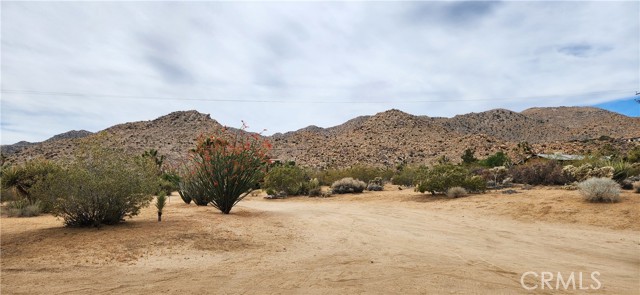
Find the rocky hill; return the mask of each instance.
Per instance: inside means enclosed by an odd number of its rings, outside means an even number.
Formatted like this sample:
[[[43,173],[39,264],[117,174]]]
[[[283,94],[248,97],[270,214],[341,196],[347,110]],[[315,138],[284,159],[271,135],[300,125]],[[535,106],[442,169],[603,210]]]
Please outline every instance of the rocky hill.
[[[391,110],[370,116],[362,116],[330,128],[311,126],[295,131],[270,136],[273,146],[272,157],[284,160],[292,160],[302,165],[314,167],[344,167],[359,164],[383,166],[392,166],[400,163],[427,164],[444,155],[454,161],[459,161],[463,151],[468,148],[475,148],[477,157],[484,157],[499,151],[504,151],[515,157],[515,147],[519,142],[526,141],[532,144],[535,152],[544,153],[560,152],[574,154],[580,154],[598,150],[601,145],[609,143],[624,150],[637,143],[626,142],[621,138],[640,137],[640,118],[632,118],[594,108],[573,107],[569,108],[534,108],[519,113],[501,109],[456,116],[452,118],[434,118],[426,116],[416,116],[397,110]],[[213,132],[222,126],[208,115],[193,111],[180,111],[163,116],[154,120],[120,124],[104,130],[105,145],[124,147],[130,153],[139,154],[151,148],[156,149],[170,160],[178,161],[185,156],[199,134]],[[56,159],[70,158],[77,143],[77,138],[63,138],[26,146],[8,157],[8,162],[20,162],[37,157]],[[607,141],[596,140],[604,135]]]
[[[69,139],[73,139],[82,138],[93,134],[92,132],[84,130],[73,130],[60,134],[56,135],[44,141],[45,142],[52,142],[60,140]],[[21,141],[14,144],[8,145],[2,145],[0,148],[2,155],[9,156],[27,147],[39,144],[38,142],[34,143],[25,141]]]

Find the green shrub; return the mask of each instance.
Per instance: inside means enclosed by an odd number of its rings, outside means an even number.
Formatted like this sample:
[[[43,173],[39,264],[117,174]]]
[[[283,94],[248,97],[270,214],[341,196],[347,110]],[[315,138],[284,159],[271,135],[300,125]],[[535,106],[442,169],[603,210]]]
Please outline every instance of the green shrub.
[[[48,175],[45,186],[56,200],[53,210],[54,215],[63,218],[66,225],[71,226],[98,226],[104,224],[114,224],[123,221],[125,217],[131,217],[137,215],[141,208],[148,206],[152,198],[152,194],[156,187],[157,181],[153,162],[141,157],[132,157],[119,150],[102,147],[99,142],[92,142],[88,140],[80,147],[80,152],[72,163],[63,171]]]
[[[473,176],[466,178],[462,186],[468,191],[470,192],[477,193],[483,193],[486,191],[487,187],[487,183],[485,179],[480,176]]]
[[[612,176],[611,178],[619,183],[630,177],[635,176],[640,174],[640,165],[634,165],[631,163],[620,160],[612,160],[603,162],[604,167],[609,167],[613,168]]]
[[[327,169],[313,172],[311,177],[319,179],[321,185],[330,185],[336,181],[346,177],[350,177],[355,179],[359,179],[367,183],[377,177],[381,177],[385,180],[389,180],[393,177],[394,173],[391,169],[375,167],[360,165],[359,165],[343,169]]]
[[[493,167],[503,166],[507,166],[512,162],[509,158],[504,152],[500,151],[495,154],[490,156],[479,163],[483,166],[492,168]]]
[[[26,199],[30,204],[34,204],[38,201],[43,212],[50,212],[53,206],[53,200],[46,191],[35,189],[49,175],[60,171],[61,167],[54,163],[44,160],[38,159],[26,162],[23,166],[17,166],[3,167],[2,172],[1,185],[3,189],[12,191],[13,197],[17,200]]]
[[[36,201],[32,204],[26,199],[21,199],[19,200],[12,201],[7,204],[6,209],[7,215],[10,217],[28,217],[37,216],[41,214],[41,201]]]
[[[466,196],[468,194],[466,189],[465,189],[461,187],[452,187],[447,190],[446,195],[451,198],[457,198]]]
[[[203,197],[213,206],[218,209],[224,214],[228,214],[235,205],[250,193],[264,176],[268,163],[268,158],[266,154],[270,148],[268,141],[262,139],[256,134],[249,135],[243,131],[233,132],[223,129],[215,136],[199,136],[196,146],[191,152],[191,165],[193,177],[191,184],[199,188],[196,190],[204,192]]]
[[[590,178],[578,184],[578,188],[584,199],[590,202],[619,202],[620,187],[618,183],[609,178]]]
[[[420,166],[418,167],[404,167],[403,169],[396,172],[391,179],[391,182],[393,185],[412,186],[414,185],[416,180],[416,176],[424,172],[429,169],[425,166]]]
[[[308,178],[304,170],[296,166],[284,165],[282,166],[277,166],[271,169],[264,179],[263,187],[267,189],[272,189],[279,192],[282,191],[289,195],[302,195],[308,193],[309,187],[307,178]]]
[[[419,175],[416,180],[416,191],[423,193],[428,191],[433,194],[440,193],[445,193],[451,187],[459,186],[474,192],[483,192],[486,188],[486,183],[480,176],[472,176],[464,167],[448,164],[443,165],[437,165],[430,169],[425,171]]]
[[[362,193],[367,186],[365,182],[349,177],[341,179],[335,182],[331,185],[332,192],[337,194],[354,193]]]
[[[473,149],[466,149],[461,157],[462,161],[462,163],[467,164],[472,164],[477,162],[478,160],[475,156],[475,150]]]

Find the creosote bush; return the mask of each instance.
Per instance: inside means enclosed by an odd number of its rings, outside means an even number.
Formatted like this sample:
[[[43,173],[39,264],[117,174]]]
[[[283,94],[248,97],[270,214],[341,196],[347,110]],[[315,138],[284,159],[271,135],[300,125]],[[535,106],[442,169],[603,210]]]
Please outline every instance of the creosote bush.
[[[584,199],[590,202],[619,202],[620,187],[618,183],[613,180],[609,178],[590,178],[578,184],[578,188]]]
[[[481,176],[472,176],[467,169],[463,167],[449,164],[437,165],[432,168],[422,172],[416,179],[416,186],[415,190],[423,193],[428,191],[433,194],[440,193],[446,193],[448,189],[457,186],[462,187],[472,192],[484,192],[486,189],[486,182]]]
[[[101,145],[100,139],[106,140],[100,137],[97,141],[84,140],[74,162],[63,171],[49,175],[44,186],[55,199],[53,214],[62,218],[67,226],[98,226],[104,224],[115,224],[123,221],[125,217],[131,217],[137,215],[141,208],[148,206],[152,199],[152,194],[157,188],[157,176],[155,172],[154,163],[148,159],[130,156],[120,150],[106,148]]]
[[[331,189],[333,193],[339,194],[352,193],[362,193],[367,186],[365,182],[349,177],[338,180],[331,185]]]
[[[468,194],[466,189],[465,189],[461,187],[452,187],[447,190],[446,195],[451,198],[457,198],[466,196]]]
[[[308,177],[303,169],[299,167],[291,165],[281,165],[273,168],[269,171],[264,179],[263,188],[268,189],[272,189],[279,192],[282,191],[289,195],[304,195],[308,193],[309,189]]]

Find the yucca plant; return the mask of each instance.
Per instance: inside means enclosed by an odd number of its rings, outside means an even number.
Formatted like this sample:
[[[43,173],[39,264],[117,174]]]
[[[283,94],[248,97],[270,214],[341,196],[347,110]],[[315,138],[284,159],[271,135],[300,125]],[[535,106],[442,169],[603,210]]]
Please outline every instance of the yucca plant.
[[[155,207],[156,207],[158,211],[157,210],[158,218],[158,222],[161,222],[162,212],[163,214],[163,208],[165,207],[167,198],[166,194],[164,192],[160,192],[156,199]]]

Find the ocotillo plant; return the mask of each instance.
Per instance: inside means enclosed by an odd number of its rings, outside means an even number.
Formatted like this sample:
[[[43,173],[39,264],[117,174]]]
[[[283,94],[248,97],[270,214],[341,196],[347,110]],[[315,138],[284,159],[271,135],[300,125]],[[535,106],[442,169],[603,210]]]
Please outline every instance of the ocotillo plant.
[[[242,131],[232,132],[225,128],[213,136],[206,136],[202,135],[198,138],[196,146],[191,152],[190,186],[197,186],[194,191],[202,192],[202,197],[224,214],[228,214],[234,206],[254,189],[259,180],[263,177],[269,161],[267,154],[271,146],[269,142],[263,139],[257,134],[250,134],[243,131],[248,127],[243,123]]]

